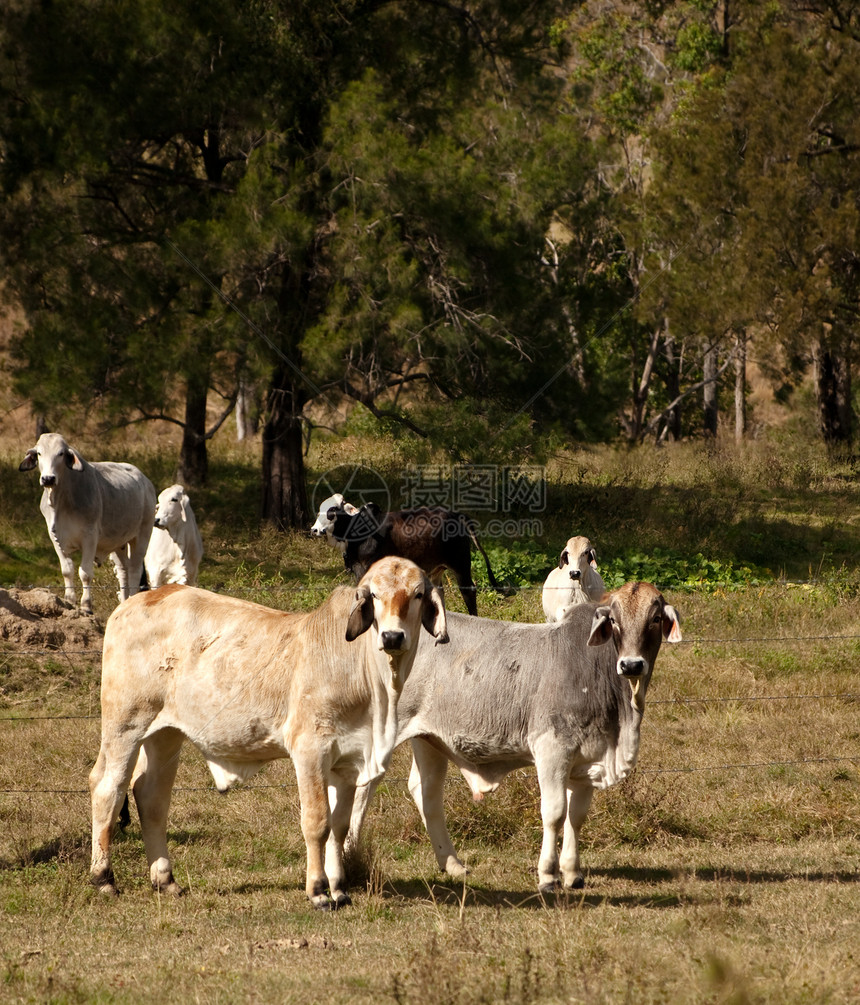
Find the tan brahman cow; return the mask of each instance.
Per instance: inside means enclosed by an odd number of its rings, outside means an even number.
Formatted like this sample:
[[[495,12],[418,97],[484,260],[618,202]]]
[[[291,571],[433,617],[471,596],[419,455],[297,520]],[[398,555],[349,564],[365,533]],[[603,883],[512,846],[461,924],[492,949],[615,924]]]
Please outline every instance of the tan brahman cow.
[[[166,839],[167,815],[182,742],[188,737],[203,754],[220,792],[252,775],[270,760],[290,756],[296,772],[301,806],[301,826],[307,849],[306,893],[316,908],[348,905],[341,851],[348,830],[355,789],[378,779],[388,766],[397,734],[396,710],[400,692],[410,672],[422,626],[439,642],[447,642],[446,614],[440,593],[415,564],[392,556],[374,565],[355,588],[340,587],[317,610],[307,613],[287,613],[187,586],[169,585],[140,594],[114,611],[106,626],[102,672],[102,735],[99,756],[90,776],[92,803],[92,882],[105,893],[116,893],[110,853],[113,828],[130,782],[137,804],[152,884],[158,890],[181,893],[173,877]],[[323,855],[330,832],[336,849],[325,868]],[[337,795],[337,813],[330,813],[327,786]]]

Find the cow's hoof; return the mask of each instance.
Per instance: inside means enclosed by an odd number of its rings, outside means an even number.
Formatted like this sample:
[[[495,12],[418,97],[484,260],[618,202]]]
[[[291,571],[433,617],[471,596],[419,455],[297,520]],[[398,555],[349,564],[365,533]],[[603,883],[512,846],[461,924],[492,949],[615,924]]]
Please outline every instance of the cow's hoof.
[[[317,895],[309,898],[315,910],[324,911],[330,911],[334,909],[332,902],[327,895],[323,894],[321,895]]]
[[[118,898],[119,893],[116,887],[113,883],[105,883],[97,886],[98,892],[103,896],[111,898]]]
[[[585,885],[583,875],[576,875],[570,883],[565,882],[565,888],[569,890],[579,890],[583,889]]]
[[[334,910],[353,905],[350,896],[344,892],[339,892],[332,895],[331,909]]]
[[[555,895],[560,891],[561,886],[557,879],[552,881],[539,884],[539,893],[543,896]]]
[[[153,883],[152,885],[155,892],[171,896],[178,897],[184,896],[185,890],[172,878],[169,882],[163,884]]]

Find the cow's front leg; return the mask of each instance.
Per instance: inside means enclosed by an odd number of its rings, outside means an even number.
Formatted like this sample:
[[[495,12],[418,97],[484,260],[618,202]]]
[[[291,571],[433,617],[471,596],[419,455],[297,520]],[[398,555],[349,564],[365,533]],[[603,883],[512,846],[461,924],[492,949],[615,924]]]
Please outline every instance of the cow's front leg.
[[[75,576],[75,567],[73,557],[65,553],[57,540],[54,538],[52,532],[52,541],[59,561],[64,584],[64,598],[66,602],[75,605],[76,601]]]
[[[82,587],[80,610],[88,615],[93,613],[91,594],[91,586],[95,563],[96,541],[83,541],[80,565],[78,572]]]
[[[334,906],[328,895],[328,881],[324,866],[325,846],[330,830],[330,814],[323,768],[318,755],[312,752],[303,756],[300,752],[293,754],[301,807],[301,827],[306,846],[307,865],[306,870],[306,894],[316,909],[329,910]]]
[[[446,756],[424,740],[415,737],[412,741],[413,760],[408,783],[409,790],[419,810],[434,851],[440,869],[455,877],[465,876],[469,871],[459,858],[449,836],[445,817],[443,796],[448,760]]]
[[[591,804],[594,790],[591,785],[571,785],[568,791],[568,810],[564,825],[564,834],[560,862],[561,872],[565,888],[579,889],[584,886],[584,879],[580,866],[580,857],[579,853],[581,828]]]
[[[539,890],[543,893],[554,892],[560,885],[560,877],[558,853],[558,837],[564,822],[567,811],[567,793],[566,788],[567,764],[556,745],[549,743],[536,747],[535,760],[541,796],[541,813],[543,828],[543,838],[538,867]]]
[[[325,860],[325,870],[333,903],[335,909],[351,904],[351,900],[347,892],[347,886],[343,859],[344,845],[349,829],[356,789],[354,779],[348,779],[332,774],[329,793],[331,829],[326,843]]]

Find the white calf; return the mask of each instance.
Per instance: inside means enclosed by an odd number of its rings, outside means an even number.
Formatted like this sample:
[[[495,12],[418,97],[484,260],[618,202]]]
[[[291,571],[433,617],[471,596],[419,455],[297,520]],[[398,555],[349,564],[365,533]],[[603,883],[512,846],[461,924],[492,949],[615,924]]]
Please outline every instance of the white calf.
[[[578,536],[568,540],[560,555],[557,567],[550,572],[543,587],[542,602],[547,622],[560,621],[566,608],[585,602],[599,602],[605,594],[605,584],[597,569],[596,554],[591,543],[586,537]]]
[[[199,566],[203,553],[202,540],[189,498],[182,485],[176,484],[162,491],[158,497],[154,526],[145,557],[145,565],[149,586],[153,589],[163,584],[173,583],[196,585]]]

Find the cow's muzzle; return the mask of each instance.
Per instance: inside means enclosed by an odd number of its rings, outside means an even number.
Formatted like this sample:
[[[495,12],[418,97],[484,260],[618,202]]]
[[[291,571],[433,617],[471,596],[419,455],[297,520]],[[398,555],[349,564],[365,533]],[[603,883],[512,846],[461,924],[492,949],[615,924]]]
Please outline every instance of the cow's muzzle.
[[[625,677],[640,677],[646,670],[647,664],[644,658],[640,657],[627,657],[618,659],[617,668],[618,674]]]
[[[581,571],[578,569],[571,569],[569,573],[571,580],[578,582],[581,578]]]
[[[40,484],[44,487],[52,487],[56,485],[57,480],[55,475],[43,475],[40,479]]]
[[[381,633],[380,640],[380,647],[387,653],[399,653],[404,651],[405,645],[405,635],[403,631],[397,630],[385,630]]]

